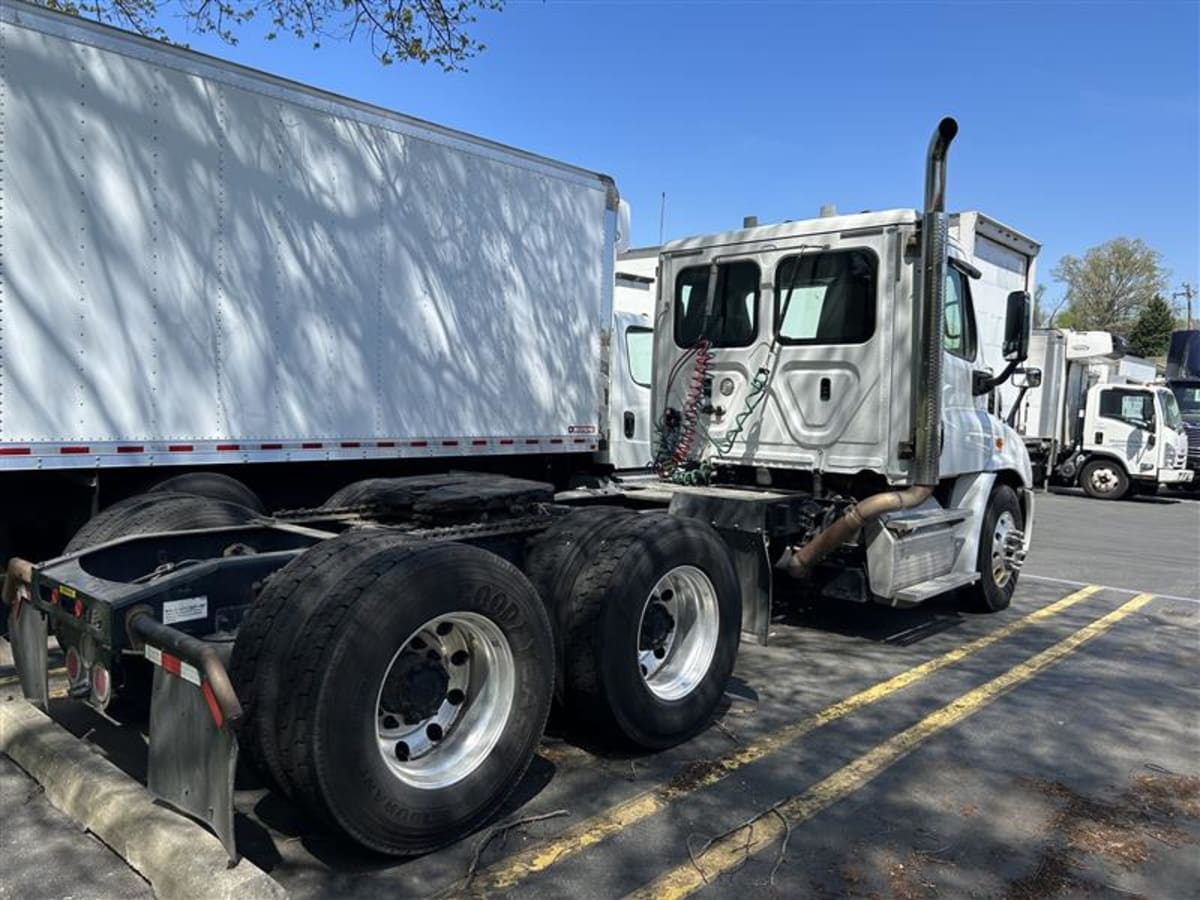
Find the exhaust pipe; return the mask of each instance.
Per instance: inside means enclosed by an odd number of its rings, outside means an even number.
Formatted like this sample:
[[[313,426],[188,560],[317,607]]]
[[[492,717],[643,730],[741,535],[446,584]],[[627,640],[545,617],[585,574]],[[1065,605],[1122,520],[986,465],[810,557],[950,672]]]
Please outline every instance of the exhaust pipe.
[[[926,159],[924,205],[921,224],[921,288],[914,292],[913,324],[915,329],[914,356],[916,371],[913,385],[914,485],[906,489],[875,494],[855,504],[841,517],[803,546],[795,549],[782,565],[792,577],[804,578],[828,555],[851,539],[861,528],[884,513],[913,508],[929,499],[938,483],[941,442],[941,412],[943,333],[943,312],[948,245],[948,220],[945,209],[947,158],[949,147],[958,130],[957,120],[947,116],[940,121],[930,141]]]

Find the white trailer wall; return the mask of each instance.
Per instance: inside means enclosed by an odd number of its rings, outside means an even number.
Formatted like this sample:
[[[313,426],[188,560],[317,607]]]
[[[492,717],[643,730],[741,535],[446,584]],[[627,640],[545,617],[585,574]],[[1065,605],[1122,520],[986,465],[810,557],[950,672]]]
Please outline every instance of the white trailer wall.
[[[247,459],[342,455],[591,449],[599,423],[601,333],[611,322],[616,196],[609,179],[109,29],[5,0],[0,12],[3,157],[0,163],[0,330],[0,441],[6,466],[205,461],[195,455],[233,449]]]

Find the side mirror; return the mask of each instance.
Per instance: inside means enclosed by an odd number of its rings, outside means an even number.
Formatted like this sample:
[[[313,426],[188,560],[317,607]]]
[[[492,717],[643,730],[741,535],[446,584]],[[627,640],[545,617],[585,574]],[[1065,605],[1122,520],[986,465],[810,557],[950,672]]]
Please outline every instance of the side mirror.
[[[1039,388],[1042,382],[1042,370],[1035,367],[1017,369],[1013,378],[1013,385],[1019,388]]]
[[[1147,438],[1147,448],[1152,448],[1157,444],[1156,436],[1153,431],[1150,431]]]
[[[1004,334],[1003,353],[1004,359],[1011,362],[1021,362],[1028,358],[1029,339],[1031,323],[1031,306],[1029,294],[1024,291],[1015,291],[1008,294]]]

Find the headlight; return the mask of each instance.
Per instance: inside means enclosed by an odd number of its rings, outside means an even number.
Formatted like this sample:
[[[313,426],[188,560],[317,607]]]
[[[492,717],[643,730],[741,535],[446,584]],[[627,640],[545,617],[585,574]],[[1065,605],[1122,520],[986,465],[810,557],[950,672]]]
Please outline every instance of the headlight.
[[[1175,460],[1176,452],[1175,448],[1173,444],[1167,444],[1165,448],[1164,458],[1165,460],[1165,466],[1169,467],[1173,465]]]

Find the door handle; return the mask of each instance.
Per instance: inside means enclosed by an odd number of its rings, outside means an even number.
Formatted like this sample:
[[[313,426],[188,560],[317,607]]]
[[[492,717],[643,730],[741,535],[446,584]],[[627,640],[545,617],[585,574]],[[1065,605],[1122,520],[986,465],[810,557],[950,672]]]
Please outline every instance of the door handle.
[[[635,432],[635,416],[633,412],[626,410],[623,416],[623,428],[625,437],[629,439],[633,439]]]
[[[1101,431],[1096,431],[1094,435],[1094,443],[1099,444],[1103,444],[1104,433]]]

